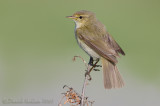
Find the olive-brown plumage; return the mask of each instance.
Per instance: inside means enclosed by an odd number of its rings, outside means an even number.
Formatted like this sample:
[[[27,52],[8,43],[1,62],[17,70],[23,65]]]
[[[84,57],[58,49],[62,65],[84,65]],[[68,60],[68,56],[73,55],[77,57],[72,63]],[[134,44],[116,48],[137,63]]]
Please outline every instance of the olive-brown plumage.
[[[95,60],[97,60],[101,59],[102,61],[103,73],[104,83],[104,87],[107,89],[115,88],[119,88],[123,86],[124,84],[124,83],[116,65],[118,63],[117,58],[118,56],[119,58],[119,53],[123,55],[125,55],[124,51],[121,48],[115,40],[110,36],[105,27],[100,21],[98,21],[94,13],[93,13],[89,11],[84,10],[74,13],[72,16],[68,16],[68,18],[72,18],[75,22],[76,24],[75,33],[76,39],[81,48],[90,56]]]

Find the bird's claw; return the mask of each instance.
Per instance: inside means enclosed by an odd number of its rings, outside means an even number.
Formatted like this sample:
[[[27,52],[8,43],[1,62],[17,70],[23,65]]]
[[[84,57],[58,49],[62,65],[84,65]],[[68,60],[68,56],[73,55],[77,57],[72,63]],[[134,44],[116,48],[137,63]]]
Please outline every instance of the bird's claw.
[[[102,67],[102,65],[97,65],[94,67]]]
[[[95,71],[101,71],[98,69],[92,69]]]
[[[102,65],[96,65],[92,63],[88,63],[88,65],[92,66],[97,67],[102,67]],[[94,65],[95,65],[96,66],[94,66]]]

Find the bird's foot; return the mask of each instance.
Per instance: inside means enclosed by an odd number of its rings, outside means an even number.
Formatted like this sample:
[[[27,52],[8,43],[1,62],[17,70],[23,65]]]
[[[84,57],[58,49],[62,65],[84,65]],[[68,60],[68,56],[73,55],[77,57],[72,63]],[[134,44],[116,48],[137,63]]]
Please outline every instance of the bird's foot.
[[[97,65],[94,67],[102,67],[102,65]]]
[[[95,68],[93,69],[95,71],[99,71],[101,70],[96,68],[97,67],[102,67],[102,65],[89,64],[91,66]]]
[[[88,65],[95,67],[102,67],[102,65],[96,65],[92,63],[88,63]]]
[[[100,71],[100,69],[95,69],[95,68],[92,70],[96,71]]]

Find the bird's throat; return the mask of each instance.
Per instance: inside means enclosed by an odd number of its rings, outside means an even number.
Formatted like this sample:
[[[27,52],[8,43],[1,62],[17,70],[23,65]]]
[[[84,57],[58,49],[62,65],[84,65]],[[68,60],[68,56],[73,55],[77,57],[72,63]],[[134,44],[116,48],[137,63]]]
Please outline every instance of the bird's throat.
[[[76,30],[77,28],[81,28],[83,25],[84,24],[76,21],[75,22],[76,26]]]

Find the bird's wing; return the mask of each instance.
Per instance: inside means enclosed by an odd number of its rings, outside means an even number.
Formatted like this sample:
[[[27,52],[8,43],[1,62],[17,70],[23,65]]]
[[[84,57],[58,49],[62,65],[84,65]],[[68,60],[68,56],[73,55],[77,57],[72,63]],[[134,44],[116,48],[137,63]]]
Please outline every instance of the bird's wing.
[[[106,39],[108,43],[111,47],[112,48],[118,53],[123,54],[121,55],[125,55],[124,51],[122,49],[118,44],[112,37],[113,36],[111,36],[107,33],[105,36],[105,41]]]
[[[94,39],[90,37],[84,36],[86,35],[79,34],[78,38],[86,44],[86,45],[92,49],[98,54],[102,57],[106,59],[112,63],[115,64],[118,62],[116,58],[117,55],[118,57],[118,55],[115,50],[108,45],[108,43],[106,43],[102,37],[97,37]]]

